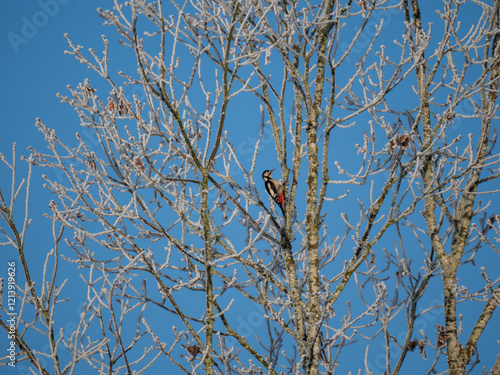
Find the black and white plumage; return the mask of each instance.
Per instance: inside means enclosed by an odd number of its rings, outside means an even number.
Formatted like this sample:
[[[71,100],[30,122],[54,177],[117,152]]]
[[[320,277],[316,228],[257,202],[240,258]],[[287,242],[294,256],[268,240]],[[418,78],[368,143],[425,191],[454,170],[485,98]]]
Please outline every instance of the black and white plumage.
[[[271,175],[274,170],[266,170],[262,173],[262,177],[264,181],[266,190],[269,195],[280,208],[284,216],[284,190],[281,184],[277,181],[272,178]]]

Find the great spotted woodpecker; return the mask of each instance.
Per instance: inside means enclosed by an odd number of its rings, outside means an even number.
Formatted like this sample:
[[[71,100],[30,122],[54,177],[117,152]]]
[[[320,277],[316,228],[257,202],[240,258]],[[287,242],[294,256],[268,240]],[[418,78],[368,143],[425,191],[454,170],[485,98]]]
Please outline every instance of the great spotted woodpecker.
[[[274,170],[266,170],[262,173],[262,177],[265,183],[265,187],[267,192],[274,201],[281,209],[283,216],[284,214],[284,190],[281,184],[277,181],[272,178],[271,175]]]

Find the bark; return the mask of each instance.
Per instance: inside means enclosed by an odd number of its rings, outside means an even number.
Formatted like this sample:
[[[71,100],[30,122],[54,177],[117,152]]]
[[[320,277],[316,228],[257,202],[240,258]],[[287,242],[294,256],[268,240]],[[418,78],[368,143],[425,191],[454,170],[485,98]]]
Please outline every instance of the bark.
[[[333,26],[332,18],[335,1],[329,0],[324,7],[321,22],[323,26],[319,28],[315,48],[317,54],[316,71],[316,76],[314,80],[314,94],[311,102],[306,104],[306,109],[308,107],[306,133],[308,169],[307,178],[306,209],[306,225],[308,258],[309,294],[308,306],[309,314],[308,344],[309,348],[308,361],[306,362],[307,374],[318,375],[320,338],[320,332],[322,321],[319,297],[320,286],[319,249],[319,217],[320,213],[318,209],[319,166],[318,151],[318,125],[319,109],[322,103],[325,79],[327,43]]]
[[[461,375],[465,373],[465,368],[475,350],[475,344],[480,335],[479,329],[475,331],[476,339],[464,348],[460,345],[457,328],[456,283],[458,266],[460,266],[471,227],[471,222],[474,215],[474,205],[479,181],[488,144],[491,121],[491,109],[494,104],[494,99],[490,95],[486,101],[483,88],[483,95],[481,131],[474,162],[474,170],[470,172],[468,181],[463,191],[452,219],[453,231],[450,249],[447,253],[439,234],[436,214],[437,202],[442,203],[435,189],[435,178],[434,155],[430,152],[424,158],[422,169],[422,178],[426,194],[424,210],[424,216],[432,245],[439,259],[443,275],[444,307],[445,329],[447,346],[446,350],[449,370],[450,375]],[[423,138],[423,149],[429,147],[436,137],[439,125],[432,126],[428,99],[429,95],[428,91],[432,78],[431,73],[427,74],[424,62],[425,58],[422,37],[423,33],[421,15],[418,0],[411,0],[411,9],[413,14],[414,30],[414,52],[420,105],[419,117],[421,122]],[[492,91],[496,92],[496,77],[492,77]],[[495,23],[498,4],[493,16],[491,24]],[[484,313],[480,320],[488,320]],[[494,305],[488,305],[494,310]]]
[[[204,257],[206,277],[205,281],[206,295],[205,332],[205,351],[204,356],[205,374],[213,374],[213,358],[212,360],[213,344],[214,316],[214,295],[213,288],[212,245],[210,221],[208,215],[208,171],[203,176],[201,187],[201,214],[203,222],[205,247],[204,252]]]

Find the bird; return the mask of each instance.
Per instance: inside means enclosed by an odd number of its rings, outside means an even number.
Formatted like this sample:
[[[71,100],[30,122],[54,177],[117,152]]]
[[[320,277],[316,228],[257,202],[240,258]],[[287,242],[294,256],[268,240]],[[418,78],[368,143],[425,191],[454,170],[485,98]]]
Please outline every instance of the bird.
[[[271,175],[274,169],[271,170],[266,170],[262,173],[262,177],[264,181],[266,190],[269,195],[280,208],[284,217],[284,190],[281,184],[277,181],[272,178]]]

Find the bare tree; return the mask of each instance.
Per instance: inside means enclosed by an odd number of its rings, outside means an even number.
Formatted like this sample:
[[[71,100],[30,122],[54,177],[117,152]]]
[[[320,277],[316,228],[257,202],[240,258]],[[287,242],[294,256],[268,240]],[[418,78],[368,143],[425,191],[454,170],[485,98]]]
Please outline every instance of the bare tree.
[[[47,257],[45,278],[39,292],[32,280],[22,244],[27,228],[28,214],[20,231],[13,218],[13,206],[0,196],[8,243],[17,249],[27,281],[26,287],[17,289],[23,304],[37,313],[32,321],[21,316],[16,327],[16,344],[21,350],[19,361],[28,360],[38,373],[72,373],[83,367],[101,373],[142,373],[160,366],[176,366],[185,373],[267,374],[404,373],[407,361],[423,361],[426,371],[464,374],[478,367],[482,334],[500,300],[500,278],[493,265],[498,256],[499,220],[491,200],[498,194],[499,158],[492,121],[497,119],[499,2],[446,1],[423,13],[417,0],[387,1],[324,1],[319,4],[296,1],[223,1],[149,2],[136,0],[99,12],[105,23],[115,28],[126,50],[121,59],[134,58],[135,66],[124,63],[118,74],[110,66],[109,40],[103,36],[104,53],[85,52],[68,37],[69,53],[96,73],[61,99],[76,110],[87,136],[77,135],[74,147],[38,120],[37,127],[43,132],[50,152],[33,150],[29,162],[58,172],[61,179],[46,177],[48,187],[59,199],[51,204],[55,248]],[[58,334],[52,317],[64,285],[56,284],[61,239],[74,251],[63,267],[76,266],[87,288],[80,322],[71,335]],[[260,176],[264,169],[272,169],[269,158],[277,158],[286,197],[283,218],[266,197]],[[240,307],[262,310],[266,334],[250,337],[239,330],[236,312]],[[48,337],[50,354],[35,350],[25,334],[33,329]],[[242,134],[251,152],[233,142]],[[500,354],[493,362],[492,375],[500,372]],[[356,362],[349,361],[348,346],[356,347]],[[63,363],[59,358],[63,346],[72,356]],[[438,303],[432,300],[432,289],[444,292]],[[474,15],[474,23],[463,26],[468,14]],[[50,357],[53,370],[39,360]],[[13,181],[11,203],[19,190]],[[242,118],[241,113],[254,112],[253,119]],[[2,326],[8,333],[10,328],[2,316]],[[172,326],[167,340],[161,333]],[[15,166],[2,160],[15,173]]]

